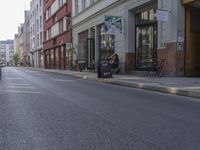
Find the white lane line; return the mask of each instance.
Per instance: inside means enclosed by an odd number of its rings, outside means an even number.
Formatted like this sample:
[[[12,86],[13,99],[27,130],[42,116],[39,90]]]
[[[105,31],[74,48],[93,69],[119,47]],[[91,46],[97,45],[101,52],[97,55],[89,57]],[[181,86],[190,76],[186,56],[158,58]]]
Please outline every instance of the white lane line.
[[[10,86],[31,86],[31,84],[10,84]]]
[[[34,71],[26,70],[25,72],[33,73],[37,73],[39,71]]]
[[[69,80],[57,79],[49,79],[49,80],[57,82],[75,82],[73,80]]]
[[[7,80],[22,80],[24,78],[4,78]]]
[[[27,86],[6,86],[9,88],[24,89],[37,89],[35,87]]]
[[[17,73],[9,73],[3,72],[4,74],[9,75],[15,75]]]
[[[0,92],[14,93],[19,93],[32,94],[40,94],[42,92],[32,91],[25,91],[11,90],[0,90]]]

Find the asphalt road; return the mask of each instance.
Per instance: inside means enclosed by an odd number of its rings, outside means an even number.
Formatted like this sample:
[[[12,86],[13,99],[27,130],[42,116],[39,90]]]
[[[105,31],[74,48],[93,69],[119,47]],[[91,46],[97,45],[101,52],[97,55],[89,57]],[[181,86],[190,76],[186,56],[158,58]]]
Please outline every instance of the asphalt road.
[[[28,70],[21,68],[3,68],[3,77],[0,83],[0,150],[200,150],[200,100],[191,98],[172,95],[149,91],[128,88],[78,79],[61,75]]]

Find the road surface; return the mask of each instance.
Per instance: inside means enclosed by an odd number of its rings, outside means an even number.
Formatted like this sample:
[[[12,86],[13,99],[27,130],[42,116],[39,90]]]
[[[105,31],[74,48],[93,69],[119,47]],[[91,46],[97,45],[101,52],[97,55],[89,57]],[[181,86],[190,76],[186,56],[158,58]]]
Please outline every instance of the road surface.
[[[3,68],[3,77],[0,83],[0,150],[200,150],[200,100],[196,99],[137,89],[123,87],[74,78],[62,75],[47,73],[19,68],[13,68]]]

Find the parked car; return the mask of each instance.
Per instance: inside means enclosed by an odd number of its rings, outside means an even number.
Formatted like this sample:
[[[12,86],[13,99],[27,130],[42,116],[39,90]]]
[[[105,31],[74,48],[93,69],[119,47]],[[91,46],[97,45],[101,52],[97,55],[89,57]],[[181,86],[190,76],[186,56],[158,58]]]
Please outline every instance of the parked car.
[[[1,68],[2,67],[5,67],[5,64],[4,63],[0,63]]]

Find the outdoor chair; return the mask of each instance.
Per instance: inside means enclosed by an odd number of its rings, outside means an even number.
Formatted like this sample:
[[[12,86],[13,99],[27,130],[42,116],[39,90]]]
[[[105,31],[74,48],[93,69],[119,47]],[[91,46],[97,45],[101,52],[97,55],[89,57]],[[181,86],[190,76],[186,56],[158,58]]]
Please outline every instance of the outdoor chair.
[[[165,65],[165,59],[161,59],[161,60],[156,69],[156,76],[160,77],[164,77],[165,75],[163,70]]]

